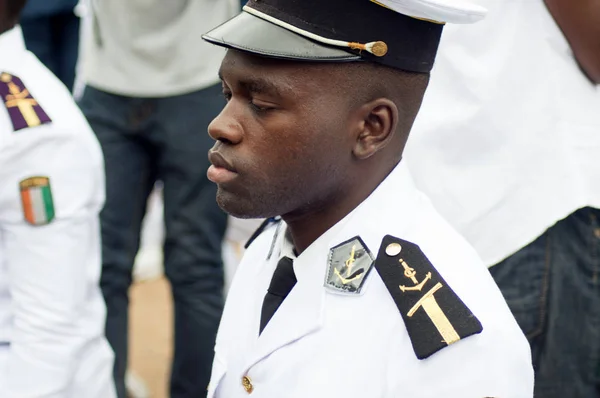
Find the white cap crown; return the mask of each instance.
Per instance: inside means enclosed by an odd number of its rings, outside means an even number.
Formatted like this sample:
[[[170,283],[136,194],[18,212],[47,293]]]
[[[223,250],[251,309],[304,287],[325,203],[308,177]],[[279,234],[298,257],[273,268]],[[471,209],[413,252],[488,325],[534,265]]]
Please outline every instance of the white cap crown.
[[[448,23],[465,24],[474,23],[484,18],[488,11],[480,5],[467,0],[370,0],[397,12],[415,18],[429,20],[440,23]]]

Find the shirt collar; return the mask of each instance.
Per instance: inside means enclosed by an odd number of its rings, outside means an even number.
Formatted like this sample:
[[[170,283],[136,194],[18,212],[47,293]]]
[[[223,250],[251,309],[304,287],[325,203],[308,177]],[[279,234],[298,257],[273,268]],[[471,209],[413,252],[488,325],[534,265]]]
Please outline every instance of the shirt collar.
[[[20,67],[22,56],[26,53],[26,49],[21,27],[18,25],[12,29],[4,33],[0,34],[0,71],[18,75]]]

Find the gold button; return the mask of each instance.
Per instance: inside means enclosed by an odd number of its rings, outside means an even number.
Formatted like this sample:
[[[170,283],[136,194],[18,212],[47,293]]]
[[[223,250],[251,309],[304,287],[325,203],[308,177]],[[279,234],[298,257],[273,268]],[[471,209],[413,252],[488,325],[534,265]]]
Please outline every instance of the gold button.
[[[386,55],[388,51],[388,47],[386,43],[382,41],[378,41],[373,44],[371,52],[377,57],[381,57]]]
[[[393,256],[391,257],[398,255],[401,251],[401,245],[397,243],[390,243],[386,248],[386,254],[389,256]]]
[[[247,376],[243,376],[242,379],[242,384],[245,390],[248,394],[251,394],[253,392],[254,388],[252,384],[251,379]]]

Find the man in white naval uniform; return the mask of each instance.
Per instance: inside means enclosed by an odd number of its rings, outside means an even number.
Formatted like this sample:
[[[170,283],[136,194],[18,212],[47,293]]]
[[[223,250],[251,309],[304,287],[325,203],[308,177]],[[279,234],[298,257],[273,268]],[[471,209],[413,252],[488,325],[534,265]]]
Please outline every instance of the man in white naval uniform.
[[[230,48],[219,69],[227,105],[209,127],[209,135],[217,141],[209,155],[212,164],[207,176],[218,185],[217,202],[235,217],[269,217],[255,234],[232,282],[216,343],[209,398],[265,397],[449,398],[530,398],[533,394],[533,372],[528,344],[491,276],[471,247],[438,215],[426,197],[415,188],[401,154],[422,99],[445,22],[475,23],[486,11],[463,2],[435,0],[329,0],[251,0],[238,16],[203,36],[207,41]]]
[[[20,27],[14,27],[24,0],[0,0],[0,398],[111,398],[115,396],[112,374],[113,354],[104,337],[105,306],[98,285],[100,266],[98,214],[104,201],[103,161],[100,148],[90,128],[65,87],[25,48]]]

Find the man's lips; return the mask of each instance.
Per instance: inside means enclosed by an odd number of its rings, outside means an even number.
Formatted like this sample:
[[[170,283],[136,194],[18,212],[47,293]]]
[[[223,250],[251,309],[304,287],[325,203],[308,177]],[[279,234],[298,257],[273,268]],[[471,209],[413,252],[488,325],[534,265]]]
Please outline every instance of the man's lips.
[[[237,175],[235,169],[230,162],[225,159],[221,154],[213,150],[211,150],[208,155],[208,159],[212,165],[209,168],[207,172],[207,176],[209,180],[215,183],[220,184],[228,182],[234,179]]]
[[[220,153],[214,150],[210,150],[208,156],[209,161],[212,165],[218,168],[222,168],[232,172],[235,172],[235,168],[232,166],[231,162],[227,161]]]

